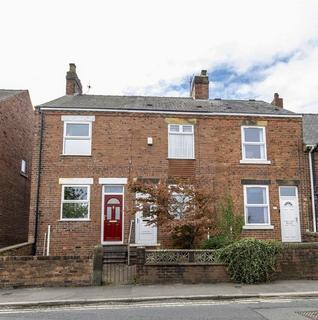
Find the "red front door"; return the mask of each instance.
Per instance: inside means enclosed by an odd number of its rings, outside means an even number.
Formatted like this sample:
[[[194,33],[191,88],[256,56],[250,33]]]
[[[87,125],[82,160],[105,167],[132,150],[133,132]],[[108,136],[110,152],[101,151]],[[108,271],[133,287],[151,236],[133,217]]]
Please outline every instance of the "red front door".
[[[104,241],[122,241],[122,209],[123,195],[105,195],[104,198]]]

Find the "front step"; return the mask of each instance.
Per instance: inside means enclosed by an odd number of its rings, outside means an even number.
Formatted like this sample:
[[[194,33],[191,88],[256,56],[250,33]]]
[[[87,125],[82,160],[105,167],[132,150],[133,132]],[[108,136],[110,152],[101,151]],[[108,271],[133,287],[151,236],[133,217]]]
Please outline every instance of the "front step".
[[[127,264],[128,257],[128,253],[127,246],[123,245],[120,245],[116,246],[104,246],[104,250],[103,261],[104,264]],[[130,248],[130,262],[131,264],[135,264],[136,260],[136,252],[135,248]]]

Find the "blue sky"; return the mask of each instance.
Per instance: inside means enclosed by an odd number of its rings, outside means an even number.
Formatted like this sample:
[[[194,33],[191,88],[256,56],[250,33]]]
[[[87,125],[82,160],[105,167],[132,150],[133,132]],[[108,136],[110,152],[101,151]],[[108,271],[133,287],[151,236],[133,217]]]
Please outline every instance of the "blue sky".
[[[186,0],[134,0],[99,1],[69,0],[44,1],[40,0],[11,0],[3,3],[1,9],[3,14],[0,23],[2,32],[0,60],[0,88],[29,89],[35,105],[57,98],[65,93],[65,74],[70,62],[76,63],[85,91],[90,83],[90,94],[119,94],[177,96],[189,96],[189,82],[192,76],[199,73],[201,69],[207,69],[210,77],[210,94],[212,98],[272,100],[274,92],[279,92],[284,99],[286,108],[299,112],[318,112],[317,72],[318,68],[318,1],[314,0],[198,0],[194,1]]]

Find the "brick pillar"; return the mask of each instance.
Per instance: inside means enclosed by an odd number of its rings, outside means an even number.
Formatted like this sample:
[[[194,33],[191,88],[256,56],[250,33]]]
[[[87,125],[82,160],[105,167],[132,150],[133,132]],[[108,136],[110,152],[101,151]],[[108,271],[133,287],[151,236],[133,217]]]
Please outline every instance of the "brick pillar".
[[[103,247],[100,245],[98,245],[94,247],[93,256],[93,276],[92,283],[94,286],[98,286],[102,285],[102,281],[103,263]]]

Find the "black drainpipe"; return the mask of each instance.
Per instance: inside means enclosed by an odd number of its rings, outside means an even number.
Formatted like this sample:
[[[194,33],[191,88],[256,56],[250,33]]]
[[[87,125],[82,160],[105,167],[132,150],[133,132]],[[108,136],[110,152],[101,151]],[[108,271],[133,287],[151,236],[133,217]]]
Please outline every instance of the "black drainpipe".
[[[39,108],[40,120],[40,137],[39,150],[38,169],[37,184],[36,199],[35,220],[35,232],[33,250],[33,255],[36,255],[36,251],[38,235],[39,214],[40,191],[41,174],[42,156],[43,135],[44,117],[44,113]]]

